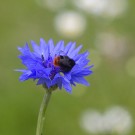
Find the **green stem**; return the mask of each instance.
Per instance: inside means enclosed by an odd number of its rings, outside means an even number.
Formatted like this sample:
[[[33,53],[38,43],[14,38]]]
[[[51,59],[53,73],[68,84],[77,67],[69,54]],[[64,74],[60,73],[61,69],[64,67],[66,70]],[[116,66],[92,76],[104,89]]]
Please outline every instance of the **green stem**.
[[[46,90],[46,94],[44,95],[43,100],[41,104],[39,113],[38,117],[38,121],[37,126],[36,135],[43,135],[43,124],[45,119],[45,115],[48,103],[49,103],[49,100],[51,96],[52,91],[48,89]]]

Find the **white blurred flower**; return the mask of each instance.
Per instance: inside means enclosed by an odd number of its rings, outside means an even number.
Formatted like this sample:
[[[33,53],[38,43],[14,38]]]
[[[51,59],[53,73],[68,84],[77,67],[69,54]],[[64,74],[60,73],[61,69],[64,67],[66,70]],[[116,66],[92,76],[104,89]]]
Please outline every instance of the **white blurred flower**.
[[[80,126],[84,129],[89,133],[94,133],[95,134],[104,132],[103,117],[99,112],[92,110],[94,111],[90,110],[87,110],[89,111],[84,112],[81,118],[80,122]]]
[[[105,120],[108,125],[110,125],[110,131],[115,133],[122,134],[122,135],[128,133],[130,130],[132,126],[132,119],[128,111],[121,107],[115,107],[108,109],[105,114]]]
[[[109,33],[100,33],[97,37],[96,45],[100,52],[100,53],[108,58],[117,60],[123,57],[127,52],[127,41],[124,37],[116,35],[117,34]]]
[[[86,12],[93,13],[99,15],[97,14],[102,14],[100,13],[104,10],[106,2],[105,0],[100,1],[102,0],[73,0],[74,4],[79,8],[85,10]]]
[[[60,9],[64,7],[65,7],[66,4],[66,0],[36,0],[37,4],[45,8],[47,8],[52,11],[55,11]]]
[[[127,6],[127,0],[73,0],[73,2],[75,5],[76,6],[81,9],[87,12],[95,15],[99,15],[107,17],[113,17],[117,16],[121,14],[126,10]]]
[[[135,56],[131,58],[127,61],[126,66],[126,70],[129,75],[133,77],[135,77]]]
[[[56,30],[60,35],[70,38],[78,37],[78,36],[82,35],[82,34],[84,31],[86,27],[86,21],[84,17],[80,14],[76,12],[72,11],[64,11],[66,12],[61,12],[61,13],[57,15],[54,21],[54,25]]]
[[[80,120],[80,125],[83,129],[89,133],[98,134],[109,134],[114,133],[123,135],[129,132],[132,126],[132,120],[130,115],[129,112],[121,107],[114,107],[109,109],[104,113],[102,114],[96,111],[92,110],[88,110],[83,113]]]

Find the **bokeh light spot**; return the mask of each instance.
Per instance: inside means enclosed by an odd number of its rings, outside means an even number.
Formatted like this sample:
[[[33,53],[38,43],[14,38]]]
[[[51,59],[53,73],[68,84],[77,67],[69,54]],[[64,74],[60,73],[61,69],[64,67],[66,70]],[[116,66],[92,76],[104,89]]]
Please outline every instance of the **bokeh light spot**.
[[[72,11],[64,11],[62,12],[56,16],[55,20],[54,21],[54,25],[56,30],[60,35],[70,38],[74,38],[79,36],[83,34],[83,33],[86,28],[86,22],[84,17],[80,14],[76,12]]]
[[[102,55],[110,59],[117,60],[119,60],[125,56],[127,52],[127,39],[125,37],[121,36],[118,34],[111,32],[102,32],[104,33],[100,33],[97,35],[96,46],[98,50],[99,50]]]
[[[80,125],[83,129],[89,133],[98,134],[113,134],[111,133],[120,134],[122,135],[126,133],[128,134],[132,127],[132,119],[130,114],[127,110],[122,107],[118,106],[115,106],[108,109],[103,113],[101,113],[95,110],[88,110],[84,111],[81,117],[80,121]]]
[[[90,13],[97,16],[108,17],[115,17],[120,15],[125,12],[125,11],[127,7],[127,0],[101,0],[103,1],[99,0],[74,0],[73,2],[75,6],[87,12],[88,13]]]

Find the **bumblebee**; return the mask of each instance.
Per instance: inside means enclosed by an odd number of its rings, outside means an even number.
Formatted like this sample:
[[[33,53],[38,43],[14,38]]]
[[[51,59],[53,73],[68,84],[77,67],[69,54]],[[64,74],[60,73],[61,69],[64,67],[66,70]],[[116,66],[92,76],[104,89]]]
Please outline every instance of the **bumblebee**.
[[[56,57],[55,57],[53,61],[54,66],[59,66],[61,71],[63,72],[67,72],[71,71],[71,70],[74,66],[75,65],[75,61],[67,56],[63,56],[61,55]]]

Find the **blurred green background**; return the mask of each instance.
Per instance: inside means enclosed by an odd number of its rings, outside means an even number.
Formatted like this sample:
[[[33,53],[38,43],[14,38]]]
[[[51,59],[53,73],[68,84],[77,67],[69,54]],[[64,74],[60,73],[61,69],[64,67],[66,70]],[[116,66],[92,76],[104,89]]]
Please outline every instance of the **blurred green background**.
[[[36,86],[34,82],[30,80],[22,83],[18,80],[20,73],[15,72],[14,69],[23,68],[22,64],[18,58],[19,52],[16,46],[23,46],[27,41],[29,44],[31,39],[39,43],[39,39],[42,37],[46,40],[53,39],[55,43],[62,39],[67,43],[69,41],[76,41],[77,45],[82,44],[84,45],[82,51],[88,50],[92,53],[89,57],[91,60],[91,64],[95,65],[93,69],[94,73],[86,79],[91,83],[91,87],[87,87],[79,85],[73,88],[73,94],[68,94],[65,90],[54,92],[53,94],[47,110],[45,125],[45,129],[46,135],[94,135],[94,133],[87,132],[80,125],[80,118],[84,110],[93,109],[103,114],[108,108],[115,106],[119,106],[126,109],[129,113],[132,119],[132,127],[127,134],[130,135],[135,135],[135,128],[134,124],[135,118],[135,45],[135,1],[133,0],[128,0],[125,11],[121,14],[116,16],[110,16],[92,13],[89,13],[77,7],[72,1],[66,0],[65,5],[59,6],[63,1],[58,0],[52,8],[48,7],[45,2],[38,0],[19,0],[21,1],[14,0],[10,1],[2,0],[0,2],[0,135],[35,135],[37,118],[41,101],[45,92],[41,86]],[[80,14],[85,20],[85,26],[78,36],[76,32],[68,32],[64,35],[58,31],[55,25],[55,19],[59,13],[65,12],[65,10],[71,10]]]

